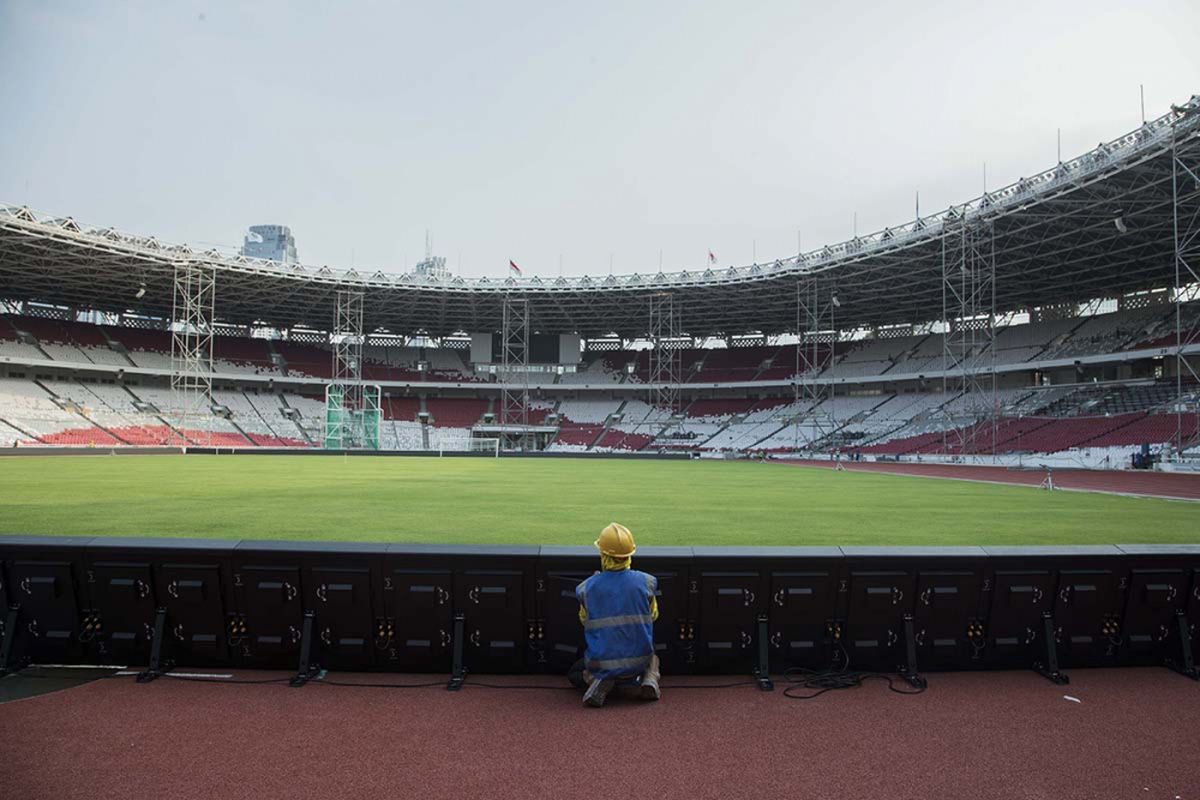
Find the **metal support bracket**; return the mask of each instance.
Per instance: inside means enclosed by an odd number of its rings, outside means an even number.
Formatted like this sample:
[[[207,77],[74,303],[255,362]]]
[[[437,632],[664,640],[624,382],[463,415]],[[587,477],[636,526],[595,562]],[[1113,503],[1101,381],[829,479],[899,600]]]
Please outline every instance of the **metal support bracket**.
[[[903,615],[906,656],[905,667],[899,673],[900,677],[906,681],[912,687],[918,689],[927,689],[927,680],[918,673],[914,619],[913,614],[907,613]]]
[[[1174,658],[1167,658],[1165,662],[1167,667],[1193,680],[1200,681],[1200,670],[1196,667],[1192,651],[1192,641],[1189,623],[1184,610],[1176,610],[1176,618],[1179,632],[1180,648],[1180,658],[1177,662]]]
[[[757,618],[757,631],[758,643],[757,662],[754,670],[754,674],[757,686],[762,691],[773,691],[774,685],[769,675],[769,639],[768,618],[767,614],[760,614]]]
[[[0,676],[12,671],[14,649],[20,606],[15,605],[8,608],[5,621],[3,638],[0,642]]]
[[[462,688],[466,675],[466,670],[463,663],[463,654],[465,634],[465,613],[459,612],[454,615],[453,640],[453,658],[452,673],[447,686],[447,691],[456,691]]]
[[[168,667],[163,657],[166,635],[167,608],[159,607],[156,611],[150,660],[147,670],[140,672],[135,680],[139,683],[148,683],[159,677],[167,671]]]
[[[289,686],[295,688],[303,687],[316,673],[317,669],[311,666],[311,653],[315,612],[310,610],[305,612],[304,617],[301,636],[299,662],[296,675],[289,682]]]
[[[1059,669],[1054,624],[1051,612],[1047,611],[1042,614],[1043,624],[1043,638],[1045,642],[1045,662],[1034,662],[1033,669],[1057,685],[1068,685],[1070,681],[1068,676]]]

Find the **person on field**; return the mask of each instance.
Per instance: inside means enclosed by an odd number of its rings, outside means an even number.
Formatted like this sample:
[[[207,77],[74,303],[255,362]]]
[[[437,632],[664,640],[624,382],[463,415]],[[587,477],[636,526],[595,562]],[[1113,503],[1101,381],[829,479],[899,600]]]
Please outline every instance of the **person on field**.
[[[579,618],[585,629],[586,653],[570,670],[567,677],[573,685],[585,691],[583,701],[586,706],[601,707],[612,689],[619,684],[633,687],[642,700],[658,700],[661,696],[659,684],[659,660],[654,651],[652,624],[658,617],[656,577],[630,568],[636,547],[632,534],[623,524],[611,523],[601,533],[595,544],[600,553],[601,570],[579,584],[575,592],[580,605]]]

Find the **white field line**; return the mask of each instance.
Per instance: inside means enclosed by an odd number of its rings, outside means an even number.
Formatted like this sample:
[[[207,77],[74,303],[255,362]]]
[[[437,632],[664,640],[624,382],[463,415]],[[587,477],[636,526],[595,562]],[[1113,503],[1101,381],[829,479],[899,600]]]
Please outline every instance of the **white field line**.
[[[845,465],[845,471],[860,474],[882,474],[905,477],[922,478],[938,480],[952,480],[1043,490],[1040,484],[949,475],[936,475],[922,474],[886,469],[860,469]],[[1176,501],[1188,503],[1200,503],[1200,498],[1192,498],[1111,490],[1065,487],[1056,484],[1055,491],[1062,491],[1084,493],[1093,493],[1134,498]],[[794,467],[821,469],[833,469],[824,465],[790,462],[784,462]]]

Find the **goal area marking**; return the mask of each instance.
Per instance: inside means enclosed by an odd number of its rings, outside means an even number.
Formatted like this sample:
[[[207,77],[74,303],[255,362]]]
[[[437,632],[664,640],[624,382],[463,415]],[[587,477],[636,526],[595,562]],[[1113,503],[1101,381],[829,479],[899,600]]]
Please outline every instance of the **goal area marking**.
[[[500,439],[479,437],[461,438],[438,440],[437,449],[439,457],[447,453],[475,452],[498,457],[500,453]]]

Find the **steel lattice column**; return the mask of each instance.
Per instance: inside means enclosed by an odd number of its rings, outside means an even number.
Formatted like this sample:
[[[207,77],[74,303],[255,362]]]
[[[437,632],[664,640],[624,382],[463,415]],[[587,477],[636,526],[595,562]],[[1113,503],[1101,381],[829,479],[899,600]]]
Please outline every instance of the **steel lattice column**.
[[[529,365],[528,361],[530,337],[529,321],[530,313],[529,300],[505,295],[502,308],[502,329],[501,334],[502,356],[502,382],[500,423],[502,427],[502,437],[521,450],[531,450],[532,437],[529,430]]]
[[[172,321],[171,377],[173,424],[185,445],[189,440],[198,445],[212,445],[212,433],[203,421],[211,414],[213,331],[216,280],[214,266],[185,260],[175,264]],[[204,426],[189,433],[189,424],[197,422]]]
[[[332,382],[326,387],[326,404],[324,446],[330,449],[346,449],[364,446],[364,389],[362,377],[362,349],[365,338],[363,330],[363,291],[337,290],[334,323],[329,335],[332,352]]]
[[[675,306],[674,297],[670,292],[650,294],[649,299],[649,338],[652,346],[649,352],[649,401],[650,406],[667,409],[672,416],[681,410],[679,400],[681,378],[680,357],[678,346],[681,336],[680,316]]]
[[[997,426],[995,351],[996,296],[994,226],[990,221],[971,220],[961,217],[947,222],[942,242],[943,336],[943,452],[951,455],[995,454]]]
[[[796,329],[797,335],[795,375],[795,415],[792,420],[794,436],[792,449],[799,451],[830,449],[834,444],[829,440],[838,427],[834,411],[834,386],[827,378],[821,378],[833,363],[836,338],[835,312],[836,296],[832,282],[819,273],[813,273],[798,280],[796,287]]]
[[[1172,125],[1171,153],[1172,159],[1172,217],[1174,245],[1175,358],[1176,386],[1175,410],[1176,428],[1173,440],[1177,457],[1190,445],[1200,441],[1200,394],[1195,387],[1200,381],[1194,355],[1189,359],[1186,350],[1200,342],[1200,319],[1188,317],[1183,306],[1200,295],[1200,136],[1193,127],[1180,136],[1177,124],[1189,117],[1200,116],[1200,109],[1173,107],[1178,116]],[[1195,422],[1189,432],[1188,417]]]

